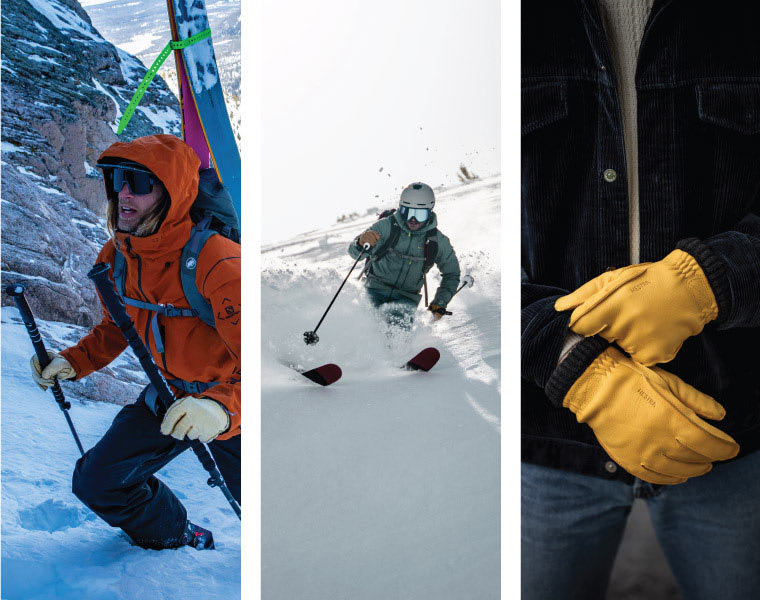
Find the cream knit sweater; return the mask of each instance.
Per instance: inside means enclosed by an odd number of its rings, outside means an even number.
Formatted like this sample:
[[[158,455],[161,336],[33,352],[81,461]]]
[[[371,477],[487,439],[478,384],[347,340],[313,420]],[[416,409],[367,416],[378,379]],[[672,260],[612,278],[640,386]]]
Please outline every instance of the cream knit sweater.
[[[599,8],[610,48],[616,76],[621,107],[628,181],[630,258],[631,264],[640,263],[640,230],[639,207],[638,165],[637,110],[635,75],[639,48],[646,23],[654,0],[599,0]]]

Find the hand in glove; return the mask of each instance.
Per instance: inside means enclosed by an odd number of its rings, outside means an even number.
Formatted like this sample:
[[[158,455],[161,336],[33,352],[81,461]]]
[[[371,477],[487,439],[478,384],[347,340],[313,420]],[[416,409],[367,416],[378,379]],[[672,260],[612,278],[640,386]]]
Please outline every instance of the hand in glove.
[[[634,476],[654,484],[675,484],[710,471],[713,461],[730,459],[738,453],[739,447],[733,438],[704,421],[701,417],[720,421],[725,415],[725,410],[718,402],[687,384],[674,375],[659,368],[651,369],[638,364],[613,347],[609,347],[596,358],[568,390],[562,404],[576,415],[578,422],[587,423],[593,430],[599,442],[612,459]]]
[[[229,428],[230,420],[227,411],[216,401],[207,397],[199,397],[187,396],[173,403],[167,411],[162,422],[160,430],[162,434],[171,436],[178,440],[182,440],[186,437],[191,440],[197,440],[206,443],[214,439]]]
[[[50,363],[42,370],[36,354],[31,357],[30,364],[33,378],[35,382],[41,389],[46,390],[54,385],[55,379],[64,380],[76,378],[76,371],[69,362],[58,353],[47,351]]]
[[[369,244],[370,248],[374,247],[380,238],[380,234],[376,231],[371,229],[368,229],[359,237],[358,244],[361,248],[365,244]]]
[[[573,310],[569,324],[572,331],[587,337],[598,334],[610,342],[617,342],[635,361],[647,366],[672,360],[688,337],[699,334],[706,324],[718,317],[718,308],[714,294],[702,269],[692,256],[681,250],[675,250],[659,262],[634,265],[605,273],[588,282],[570,294],[558,299],[555,304],[556,311]]]
[[[427,309],[433,313],[433,317],[435,321],[439,320],[445,315],[450,315],[451,313],[445,310],[445,308],[435,304],[430,304]]]

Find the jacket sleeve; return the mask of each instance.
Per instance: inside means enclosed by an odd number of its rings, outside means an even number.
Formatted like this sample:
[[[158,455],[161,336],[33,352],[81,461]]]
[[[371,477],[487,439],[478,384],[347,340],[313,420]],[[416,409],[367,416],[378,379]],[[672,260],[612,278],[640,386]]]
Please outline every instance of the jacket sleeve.
[[[716,323],[720,329],[760,326],[760,214],[749,213],[739,222],[735,230],[721,233],[702,241],[692,238],[680,241],[677,247],[692,255],[701,266],[715,295],[718,306],[718,317]]]
[[[558,365],[561,352],[569,331],[570,312],[558,312],[553,308],[558,297],[568,294],[566,290],[551,286],[530,282],[523,268],[521,280],[521,376],[545,390],[550,400],[557,406],[561,406],[564,396],[577,378],[599,354],[609,346],[608,342],[598,336],[586,338],[576,344],[567,357]]]
[[[380,239],[370,251],[370,256],[374,255],[375,251],[384,244],[391,232],[391,224],[389,219],[393,218],[392,215],[391,217],[377,221],[368,229],[376,231],[380,235]],[[355,259],[358,258],[362,250],[358,243],[358,241],[362,234],[354,238],[348,248],[348,252],[351,257]]]
[[[232,366],[234,374],[229,381],[215,386],[202,394],[216,400],[226,408],[230,416],[230,431],[237,429],[241,423],[241,261],[238,250],[237,255],[228,255],[214,262],[204,276],[200,292],[211,303],[214,314],[217,333],[227,348],[233,364]]]
[[[453,295],[456,291],[460,281],[460,266],[454,250],[448,238],[439,233],[439,249],[436,258],[436,264],[442,275],[442,280],[431,303],[446,308]]]
[[[124,351],[128,344],[121,331],[112,320],[99,295],[103,315],[100,323],[75,345],[62,351],[61,355],[70,363],[77,373],[76,380],[84,377],[108,365]],[[97,258],[97,262],[108,262],[113,264],[114,248],[110,240],[100,252]],[[112,268],[108,275],[113,278]]]
[[[554,308],[555,300],[569,292],[561,288],[530,282],[523,268],[521,280],[521,376],[542,388],[546,385],[557,364],[568,329],[570,314],[557,312]]]

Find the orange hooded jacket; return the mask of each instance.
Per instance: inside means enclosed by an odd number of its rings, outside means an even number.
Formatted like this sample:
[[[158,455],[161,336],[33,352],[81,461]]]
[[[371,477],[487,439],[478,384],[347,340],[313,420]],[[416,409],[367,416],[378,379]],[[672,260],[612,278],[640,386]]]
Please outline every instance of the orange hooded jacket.
[[[157,317],[163,330],[164,354],[158,353],[150,328],[151,311],[127,305],[127,311],[165,378],[207,382],[223,382],[202,393],[224,405],[230,413],[231,427],[216,439],[224,440],[240,434],[241,414],[241,335],[241,246],[218,234],[208,239],[199,257],[196,269],[197,288],[214,310],[216,330],[195,317]],[[153,135],[126,143],[118,142],[111,145],[99,158],[117,157],[143,164],[160,179],[170,195],[171,204],[165,219],[155,234],[145,237],[119,232],[115,234],[126,260],[125,295],[151,303],[160,303],[190,308],[182,289],[180,273],[180,257],[193,225],[189,213],[198,191],[198,170],[200,162],[193,150],[178,138],[170,135]],[[79,379],[108,365],[128,346],[126,340],[103,306],[103,320],[74,346],[60,353],[73,365]],[[96,261],[111,263],[111,279],[116,248],[112,238],[101,250]],[[187,395],[174,388],[176,397]]]

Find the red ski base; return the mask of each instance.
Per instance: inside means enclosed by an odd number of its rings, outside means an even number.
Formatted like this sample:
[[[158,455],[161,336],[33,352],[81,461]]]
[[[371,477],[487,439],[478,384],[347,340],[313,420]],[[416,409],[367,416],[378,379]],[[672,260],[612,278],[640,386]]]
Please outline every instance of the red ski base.
[[[436,348],[430,347],[423,350],[405,364],[405,368],[408,370],[417,370],[428,371],[433,368],[440,358],[440,353]]]
[[[302,375],[308,379],[322,386],[327,386],[335,382],[341,378],[342,372],[339,366],[335,364],[329,363],[301,373]]]

